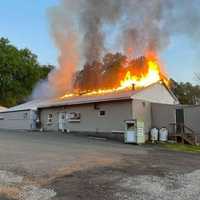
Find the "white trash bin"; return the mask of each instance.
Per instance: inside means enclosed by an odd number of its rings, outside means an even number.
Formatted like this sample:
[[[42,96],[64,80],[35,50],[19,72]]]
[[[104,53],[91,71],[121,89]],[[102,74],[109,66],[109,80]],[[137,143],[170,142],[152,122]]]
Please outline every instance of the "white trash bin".
[[[165,142],[168,141],[168,132],[167,128],[164,128],[164,127],[160,129],[159,134],[159,139],[161,142]]]
[[[159,132],[157,128],[153,128],[152,130],[151,128],[151,140],[153,143],[158,141]]]

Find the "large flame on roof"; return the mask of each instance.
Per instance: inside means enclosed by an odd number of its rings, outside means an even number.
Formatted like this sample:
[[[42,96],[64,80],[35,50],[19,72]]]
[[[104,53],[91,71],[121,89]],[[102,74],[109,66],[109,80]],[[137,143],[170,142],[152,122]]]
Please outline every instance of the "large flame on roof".
[[[129,70],[126,74],[124,79],[120,81],[120,88],[128,88],[133,87],[133,86],[137,88],[142,87],[146,87],[154,83],[159,81],[160,79],[160,68],[158,64],[154,61],[148,61],[148,70],[147,74],[143,75],[142,73],[140,77],[139,77],[135,75],[131,75],[131,73]]]
[[[70,97],[84,95],[84,96],[89,95],[98,95],[102,94],[111,93],[124,90],[135,90],[150,86],[151,85],[157,82],[161,81],[168,85],[168,78],[166,78],[161,71],[161,67],[157,59],[153,58],[149,58],[147,62],[147,70],[142,71],[138,74],[139,73],[135,74],[130,70],[129,69],[128,71],[129,67],[123,66],[125,73],[123,73],[122,77],[119,81],[119,86],[114,88],[106,89],[102,89],[102,88],[95,90],[84,91],[77,93],[76,92],[72,93],[68,93],[61,97],[61,99],[64,99]],[[131,67],[134,68],[134,66]]]

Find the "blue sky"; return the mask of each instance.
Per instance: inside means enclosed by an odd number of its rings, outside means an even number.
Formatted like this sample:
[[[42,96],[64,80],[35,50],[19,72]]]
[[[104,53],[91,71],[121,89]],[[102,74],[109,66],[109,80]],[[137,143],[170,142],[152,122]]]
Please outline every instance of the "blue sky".
[[[38,55],[39,62],[42,64],[52,64],[56,65],[57,61],[57,51],[53,43],[53,40],[49,34],[49,30],[47,12],[48,7],[57,4],[58,0],[8,0],[0,2],[0,37],[6,37],[15,45],[19,48],[24,48],[26,47],[30,49],[36,54]],[[161,56],[162,60],[165,65],[167,71],[172,78],[178,81],[190,81],[195,83],[195,78],[194,73],[200,71],[200,62],[198,58],[199,54],[197,53],[197,48],[200,52],[200,47],[194,48],[193,44],[186,38],[180,36],[172,37],[172,41],[167,49],[163,52]]]

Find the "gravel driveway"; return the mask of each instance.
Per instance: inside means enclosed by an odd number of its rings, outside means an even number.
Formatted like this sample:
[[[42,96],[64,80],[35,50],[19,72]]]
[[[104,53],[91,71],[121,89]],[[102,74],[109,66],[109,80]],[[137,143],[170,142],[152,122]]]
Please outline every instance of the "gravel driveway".
[[[64,135],[60,133],[46,133],[11,131],[0,131],[0,195],[0,199],[7,199],[46,200],[50,199],[57,200],[78,200],[82,199],[93,200],[101,200],[99,199],[112,200],[136,199],[151,200],[163,199],[170,200],[181,199],[196,200],[200,199],[200,154],[195,154],[175,152],[163,149],[155,145],[144,145],[140,146],[120,144],[120,143],[70,135]]]

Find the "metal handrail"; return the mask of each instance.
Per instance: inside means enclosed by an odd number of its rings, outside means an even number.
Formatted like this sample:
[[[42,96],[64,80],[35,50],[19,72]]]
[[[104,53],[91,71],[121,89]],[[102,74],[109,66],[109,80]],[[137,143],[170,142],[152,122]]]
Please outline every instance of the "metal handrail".
[[[175,128],[175,130],[177,130],[178,125],[180,128],[181,126],[181,132],[184,132],[185,133],[184,129],[185,130],[186,129],[192,133],[195,134],[194,130],[182,123],[170,123],[171,126],[172,124]],[[176,132],[177,132],[178,131],[176,131]]]

